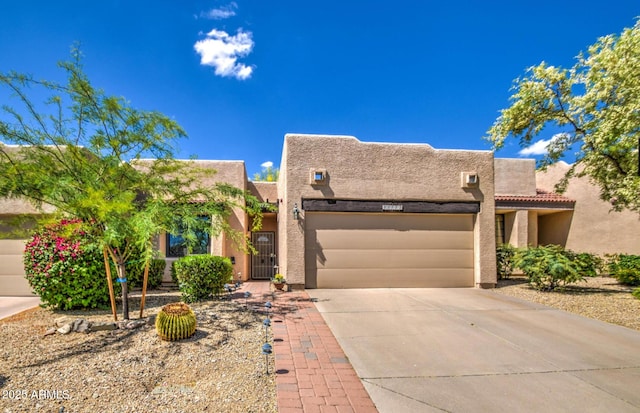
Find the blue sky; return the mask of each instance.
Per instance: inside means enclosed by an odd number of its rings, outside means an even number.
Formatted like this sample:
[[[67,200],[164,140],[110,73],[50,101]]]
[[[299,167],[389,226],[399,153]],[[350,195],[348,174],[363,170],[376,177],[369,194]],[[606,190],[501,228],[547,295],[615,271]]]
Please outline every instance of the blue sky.
[[[483,137],[502,109],[508,106],[511,82],[528,67],[544,61],[557,66],[572,66],[575,56],[599,37],[632,26],[640,12],[640,1],[628,0],[606,2],[541,0],[534,2],[494,1],[430,1],[426,0],[366,1],[327,0],[320,2],[288,0],[182,1],[177,0],[29,1],[3,2],[0,14],[0,71],[16,70],[49,80],[64,80],[55,63],[68,58],[71,44],[81,41],[85,70],[94,85],[113,95],[122,96],[138,109],[157,110],[175,119],[190,136],[180,143],[178,157],[245,160],[249,176],[260,170],[260,164],[270,160],[278,167],[285,133],[310,133],[352,135],[363,141],[425,143],[440,149],[491,149]],[[519,157],[516,141],[497,153],[501,157]]]

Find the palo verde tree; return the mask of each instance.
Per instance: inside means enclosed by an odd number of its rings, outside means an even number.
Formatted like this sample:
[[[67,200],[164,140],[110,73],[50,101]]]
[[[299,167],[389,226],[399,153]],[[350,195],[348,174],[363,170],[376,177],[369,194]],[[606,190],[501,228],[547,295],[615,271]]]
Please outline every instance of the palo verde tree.
[[[175,121],[158,112],[137,110],[122,98],[106,95],[104,91],[94,88],[82,69],[80,51],[74,47],[71,60],[58,64],[68,77],[65,84],[39,80],[31,76],[12,72],[0,75],[0,84],[5,87],[20,106],[16,108],[5,104],[0,122],[0,140],[14,145],[0,145],[0,197],[19,198],[31,201],[36,207],[53,206],[60,215],[78,218],[87,223],[103,247],[106,255],[114,264],[122,287],[123,317],[129,319],[125,262],[133,260],[149,260],[152,255],[152,238],[163,231],[174,233],[181,232],[188,245],[196,242],[198,231],[207,231],[214,237],[225,231],[243,246],[244,235],[234,232],[227,223],[226,217],[235,208],[240,208],[257,217],[255,225],[260,225],[260,205],[257,199],[237,188],[212,181],[209,177],[213,172],[198,168],[193,161],[178,161],[173,158],[173,143],[186,135]],[[43,103],[33,101],[27,94],[41,87],[50,97]],[[200,216],[209,216],[212,220],[202,220]]]
[[[260,172],[253,174],[253,181],[275,182],[278,181],[279,173],[279,168],[274,167],[271,162],[269,162],[262,165],[262,169]]]
[[[638,150],[640,143],[640,20],[633,27],[624,29],[620,35],[608,35],[600,38],[583,53],[579,54],[573,67],[567,69],[542,63],[527,70],[527,75],[514,81],[510,107],[501,111],[500,115],[488,132],[487,139],[493,143],[495,149],[502,148],[507,138],[518,138],[522,147],[527,146],[548,127],[557,130],[547,147],[547,153],[537,164],[543,168],[561,159],[567,151],[575,151],[576,161],[556,188],[561,191],[565,189],[569,179],[573,176],[588,176],[600,189],[600,197],[611,204],[614,210],[627,209],[640,212],[640,184]]]

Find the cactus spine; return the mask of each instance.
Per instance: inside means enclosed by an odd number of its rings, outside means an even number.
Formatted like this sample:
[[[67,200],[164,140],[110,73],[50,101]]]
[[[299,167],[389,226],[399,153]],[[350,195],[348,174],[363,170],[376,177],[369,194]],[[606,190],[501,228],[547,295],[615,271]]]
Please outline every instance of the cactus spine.
[[[195,333],[196,327],[196,319],[193,310],[185,303],[179,302],[165,305],[157,315],[155,324],[157,332],[161,339],[169,341],[175,341],[191,337]]]

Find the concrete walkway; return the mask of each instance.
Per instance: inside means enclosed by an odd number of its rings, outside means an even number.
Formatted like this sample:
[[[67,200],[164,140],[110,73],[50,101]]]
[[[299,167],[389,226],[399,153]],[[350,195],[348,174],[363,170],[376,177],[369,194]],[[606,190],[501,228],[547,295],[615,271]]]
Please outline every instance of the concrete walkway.
[[[40,303],[39,297],[0,297],[0,320],[28,309],[38,306]]]
[[[307,290],[348,357],[380,412],[640,412],[640,332],[590,319],[505,296],[490,290],[468,289],[362,289],[358,290]]]

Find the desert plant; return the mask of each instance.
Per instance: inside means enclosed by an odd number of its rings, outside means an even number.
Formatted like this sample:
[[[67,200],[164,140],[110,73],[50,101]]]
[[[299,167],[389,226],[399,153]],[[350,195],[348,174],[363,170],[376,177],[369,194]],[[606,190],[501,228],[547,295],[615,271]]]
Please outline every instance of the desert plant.
[[[105,271],[103,253],[97,240],[91,234],[91,226],[78,219],[65,219],[46,226],[36,232],[26,245],[23,259],[27,279],[34,293],[38,295],[45,307],[67,310],[71,309],[105,307],[109,305],[109,294]],[[119,290],[119,284],[115,283],[115,269],[114,272],[114,289]]]
[[[564,250],[564,255],[572,261],[576,267],[577,271],[583,276],[588,277],[595,277],[602,273],[604,269],[604,260],[595,254],[587,253],[577,253],[571,250]]]
[[[584,280],[584,275],[579,272],[577,266],[567,255],[562,247],[555,245],[550,245],[531,248],[521,249],[516,252],[514,263],[516,267],[520,268],[528,279],[533,288],[543,291],[551,291],[570,283]]]
[[[622,284],[636,286],[640,285],[640,256],[636,255],[620,254],[615,254],[617,255],[610,256],[607,265],[610,275],[617,279]]]
[[[231,283],[233,276],[233,267],[230,260],[225,257],[205,255],[190,255],[192,256],[183,257],[174,262],[172,268],[184,301],[187,302],[193,302],[207,299],[222,292],[226,283]]]
[[[516,252],[516,248],[509,244],[501,244],[496,248],[496,252],[497,270],[498,279],[508,279],[513,272],[514,265],[513,264],[514,257]]]
[[[635,298],[640,299],[640,287],[636,288],[632,291],[632,294]]]
[[[157,332],[161,339],[168,341],[175,341],[185,339],[190,337],[196,332],[196,318],[192,309],[187,304],[180,302],[168,304],[162,307],[161,311],[157,315],[155,324]]]
[[[141,288],[143,283],[144,271],[144,261],[134,261],[126,263],[126,270],[128,283],[131,288]],[[147,288],[150,289],[154,289],[160,286],[166,265],[166,261],[163,259],[152,259],[149,264],[149,268]]]

